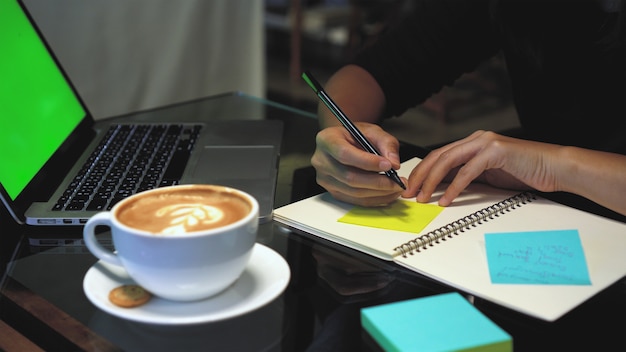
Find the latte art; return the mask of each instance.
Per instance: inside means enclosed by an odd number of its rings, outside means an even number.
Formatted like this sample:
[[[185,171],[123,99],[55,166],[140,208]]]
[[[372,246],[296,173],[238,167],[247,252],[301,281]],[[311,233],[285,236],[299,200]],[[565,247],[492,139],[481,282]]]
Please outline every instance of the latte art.
[[[241,196],[223,189],[206,187],[184,187],[166,190],[154,190],[149,192],[137,194],[133,199],[121,205],[117,212],[117,217],[119,221],[128,226],[158,235],[169,235],[182,234],[208,230],[225,226],[244,218],[251,210],[251,204]]]
[[[192,232],[198,229],[206,228],[206,226],[219,222],[224,218],[224,214],[222,210],[214,206],[202,204],[193,204],[179,204],[167,205],[157,211],[155,216],[163,218],[170,218],[169,222],[170,226],[165,228],[161,232],[164,234],[177,234],[181,233]]]

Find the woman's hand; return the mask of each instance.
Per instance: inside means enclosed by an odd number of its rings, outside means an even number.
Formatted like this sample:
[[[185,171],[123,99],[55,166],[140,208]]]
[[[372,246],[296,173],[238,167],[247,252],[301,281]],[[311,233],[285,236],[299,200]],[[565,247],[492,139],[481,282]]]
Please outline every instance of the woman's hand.
[[[557,190],[558,180],[558,174],[553,170],[559,163],[554,159],[561,147],[554,145],[506,137],[492,132],[478,131],[469,136],[433,151],[413,170],[409,178],[409,187],[403,195],[409,197],[414,197],[421,202],[429,201],[436,187],[443,181],[451,182],[439,202],[440,206],[448,206],[472,181],[477,180],[502,188],[517,189],[535,189],[548,192]]]
[[[444,194],[439,200],[440,205],[447,206],[475,179],[497,187],[513,189],[534,189],[545,192],[563,191],[578,194],[626,216],[626,156],[617,154],[572,147],[563,146],[511,138],[491,132],[478,131],[467,137],[433,151],[411,172],[407,189],[402,195],[406,197],[415,197],[420,203],[429,201],[436,187],[443,181],[450,182]]]
[[[377,206],[387,204],[398,198],[402,190],[397,184],[387,177],[378,173],[401,167],[398,154],[399,144],[397,139],[384,131],[377,125],[370,123],[355,123],[361,131],[378,150],[382,156],[374,155],[363,150],[343,126],[327,127],[319,132],[316,139],[316,149],[311,161],[317,173],[317,183],[331,193],[335,198],[350,203],[365,206]]]

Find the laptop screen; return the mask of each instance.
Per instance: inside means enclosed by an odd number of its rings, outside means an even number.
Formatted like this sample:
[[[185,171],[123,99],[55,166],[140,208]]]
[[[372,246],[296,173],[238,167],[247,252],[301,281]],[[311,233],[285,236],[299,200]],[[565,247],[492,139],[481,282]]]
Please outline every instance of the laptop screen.
[[[0,0],[0,46],[3,50],[0,59],[0,182],[11,199],[15,200],[41,168],[82,120],[86,112],[49,53],[16,0]]]

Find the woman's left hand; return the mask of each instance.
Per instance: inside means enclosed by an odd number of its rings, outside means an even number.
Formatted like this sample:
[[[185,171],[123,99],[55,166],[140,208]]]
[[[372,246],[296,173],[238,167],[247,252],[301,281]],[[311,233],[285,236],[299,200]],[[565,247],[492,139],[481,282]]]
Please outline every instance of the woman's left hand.
[[[553,159],[561,146],[524,140],[503,136],[493,132],[483,131],[478,131],[465,138],[430,152],[411,173],[408,180],[408,188],[402,195],[406,197],[415,197],[420,202],[428,202],[436,188],[442,181],[450,182],[444,194],[439,201],[439,205],[446,206],[450,204],[472,181],[477,180],[502,188],[517,189],[535,189],[548,192],[557,190],[558,178],[553,169],[558,163]]]

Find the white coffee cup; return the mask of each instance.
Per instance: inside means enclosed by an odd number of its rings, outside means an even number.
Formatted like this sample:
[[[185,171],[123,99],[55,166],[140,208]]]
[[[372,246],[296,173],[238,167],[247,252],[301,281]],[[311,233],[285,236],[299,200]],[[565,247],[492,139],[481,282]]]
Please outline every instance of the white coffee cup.
[[[104,262],[124,267],[132,279],[139,285],[153,294],[162,298],[178,301],[188,301],[204,299],[221,292],[237,280],[248,262],[257,237],[259,205],[255,198],[242,191],[218,185],[180,185],[159,188],[139,193],[121,201],[109,211],[101,212],[89,219],[84,228],[84,238],[87,248],[97,257]],[[108,226],[111,230],[115,253],[103,247],[97,240],[95,230],[98,225]],[[233,221],[227,224],[211,224],[220,215]],[[171,220],[162,220],[169,215]]]

